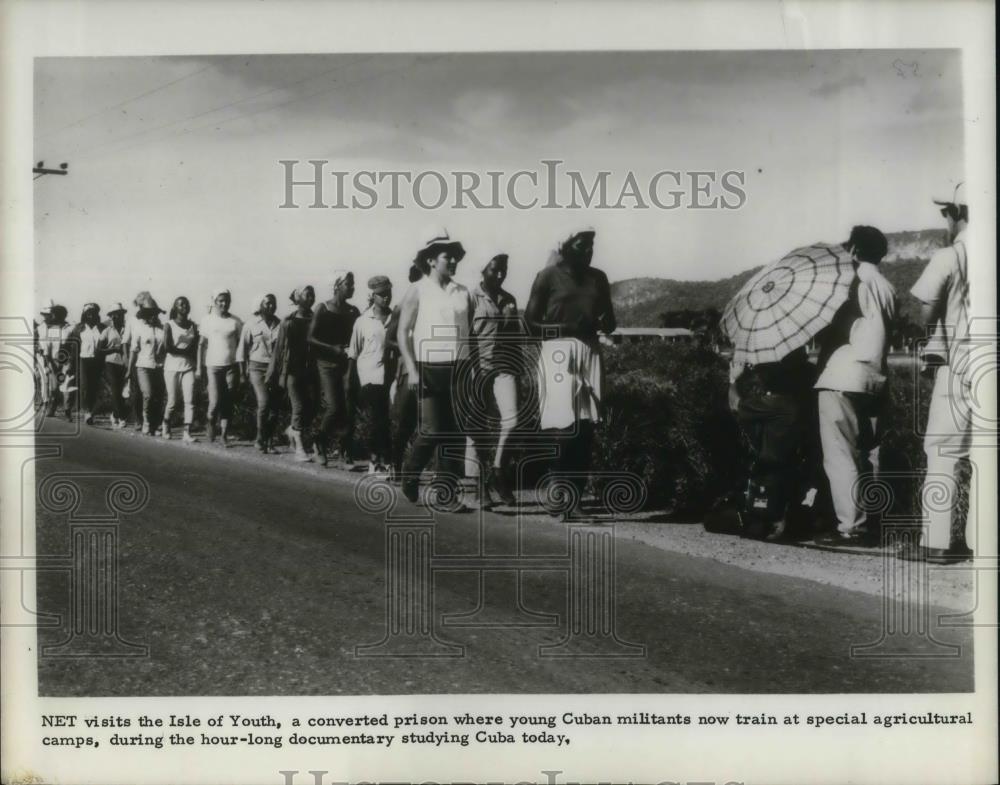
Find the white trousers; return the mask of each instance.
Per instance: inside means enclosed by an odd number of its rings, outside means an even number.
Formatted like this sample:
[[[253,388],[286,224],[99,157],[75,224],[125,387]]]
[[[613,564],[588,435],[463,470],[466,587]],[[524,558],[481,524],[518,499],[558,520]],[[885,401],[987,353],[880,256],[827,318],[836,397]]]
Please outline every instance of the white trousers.
[[[818,410],[824,469],[829,481],[834,509],[838,522],[838,531],[848,535],[866,523],[867,515],[861,500],[865,498],[863,477],[873,478],[877,474],[879,464],[878,397],[870,394],[820,390],[818,396]]]
[[[925,526],[921,543],[929,548],[948,549],[951,545],[951,533],[953,512],[959,496],[956,472],[959,461],[969,457],[972,430],[969,392],[948,366],[942,366],[937,370],[930,403],[924,446],[927,459],[927,472],[921,496]],[[969,547],[975,550],[975,525],[970,514],[966,524],[966,540]]]
[[[500,373],[493,378],[492,390],[500,418],[499,430],[494,458],[494,466],[501,467],[506,443],[518,420],[517,379],[512,374]],[[477,441],[482,441],[481,435],[475,440],[470,435],[466,439],[465,471],[466,477],[477,477],[479,473],[479,453]]]

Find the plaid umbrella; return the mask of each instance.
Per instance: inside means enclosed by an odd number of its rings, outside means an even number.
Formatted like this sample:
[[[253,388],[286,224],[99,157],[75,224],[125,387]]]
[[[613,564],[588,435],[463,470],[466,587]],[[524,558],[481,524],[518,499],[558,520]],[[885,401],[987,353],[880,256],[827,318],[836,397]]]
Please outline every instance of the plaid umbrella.
[[[793,251],[779,261],[766,266],[753,276],[726,306],[721,319],[722,328],[734,345],[734,362],[752,364],[778,361],[793,351],[805,345],[821,330],[830,324],[838,308],[847,300],[855,272],[851,254],[840,245],[817,244]]]

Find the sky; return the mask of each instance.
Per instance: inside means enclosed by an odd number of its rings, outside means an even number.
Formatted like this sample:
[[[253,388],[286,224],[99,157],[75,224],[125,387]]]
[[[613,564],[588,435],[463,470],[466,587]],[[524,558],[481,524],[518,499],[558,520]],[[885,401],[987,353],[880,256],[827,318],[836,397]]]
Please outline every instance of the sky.
[[[775,259],[803,244],[844,240],[854,223],[874,224],[887,232],[941,226],[931,196],[946,196],[963,176],[961,66],[957,51],[841,51],[292,55],[232,57],[46,58],[35,60],[35,160],[71,165],[67,177],[45,176],[34,181],[36,300],[62,302],[75,320],[84,301],[130,303],[137,290],[149,289],[165,309],[177,294],[189,297],[197,314],[218,287],[233,291],[233,313],[249,317],[257,294],[274,292],[284,314],[291,289],[310,282],[324,298],[333,269],[352,269],[359,283],[354,303],[365,306],[368,276],[388,274],[401,298],[410,261],[432,227],[443,226],[468,250],[457,279],[473,286],[483,265],[497,252],[510,255],[509,289],[524,306],[533,279],[553,248],[572,231],[589,226],[597,230],[594,263],[614,281],[642,276],[711,281]],[[630,170],[643,189],[657,171],[743,171],[746,200],[740,210],[638,209],[632,199],[624,209],[424,209],[405,196],[402,209],[386,209],[388,189],[379,189],[384,203],[373,209],[307,209],[311,190],[295,190],[301,209],[279,209],[285,194],[283,159],[328,160],[327,171],[407,171],[543,172],[543,159],[558,159],[589,181],[608,170],[612,203]],[[298,179],[312,174],[305,164],[294,170]],[[333,204],[331,176],[323,200]]]

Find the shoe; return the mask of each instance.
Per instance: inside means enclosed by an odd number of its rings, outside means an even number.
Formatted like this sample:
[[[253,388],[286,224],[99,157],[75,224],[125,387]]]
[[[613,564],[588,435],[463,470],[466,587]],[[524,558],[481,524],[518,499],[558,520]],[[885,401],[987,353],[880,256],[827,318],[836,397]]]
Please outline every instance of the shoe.
[[[254,442],[252,446],[256,447],[258,452],[267,453],[267,446],[264,442],[257,440],[259,441]]]
[[[211,443],[215,441],[216,433],[214,423],[210,422],[207,425],[206,430],[207,440]]]
[[[321,466],[326,467],[329,465],[331,454],[327,451],[323,445],[317,444],[314,447],[314,452],[317,459]],[[335,460],[336,454],[336,450],[332,454]]]
[[[486,485],[487,493],[493,492],[499,497],[502,503],[508,506],[515,506],[517,501],[508,483],[506,476],[502,469],[495,467],[491,469],[486,481]]]
[[[165,427],[161,429],[159,436],[164,440],[170,440],[171,437],[169,428]]]
[[[897,558],[909,561],[923,561],[930,564],[946,565],[964,562],[974,558],[974,553],[966,547],[962,546],[945,549],[931,548],[919,545],[908,545],[900,548],[896,554]]]
[[[182,440],[184,443],[191,444],[197,443],[198,440],[194,437],[188,432],[185,432],[182,437]]]
[[[786,539],[787,524],[784,517],[773,524],[772,531],[763,538],[767,542],[779,542]]]
[[[92,414],[88,413],[85,417],[84,420],[84,424],[92,426],[94,423],[94,419]]]
[[[818,545],[830,547],[878,547],[880,544],[878,536],[869,532],[865,531],[848,534],[835,530],[836,531],[820,534],[814,538],[814,543]]]
[[[146,436],[150,436],[151,435],[151,431],[148,425],[149,424],[143,424],[141,430],[142,435]]]

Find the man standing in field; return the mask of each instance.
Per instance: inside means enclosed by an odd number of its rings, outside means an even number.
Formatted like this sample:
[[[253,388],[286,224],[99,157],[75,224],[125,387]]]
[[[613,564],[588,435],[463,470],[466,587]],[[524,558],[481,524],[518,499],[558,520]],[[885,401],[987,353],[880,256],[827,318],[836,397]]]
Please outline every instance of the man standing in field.
[[[968,222],[968,208],[960,183],[950,201],[936,201],[947,221],[951,245],[936,252],[910,292],[922,303],[921,321],[934,336],[924,354],[925,370],[934,374],[934,385],[930,403],[924,446],[927,458],[927,471],[922,499],[925,525],[919,547],[905,547],[898,555],[907,559],[925,559],[933,564],[964,560],[972,555],[972,527],[967,525],[966,544],[951,545],[952,516],[957,498],[956,470],[960,461],[968,459],[972,431],[969,381],[967,377],[969,342],[969,293],[966,233]],[[940,504],[935,489],[943,484],[947,491],[946,503]]]
[[[817,537],[818,544],[840,546],[875,545],[878,537],[860,501],[865,497],[861,485],[877,473],[880,440],[879,421],[884,405],[890,326],[896,311],[895,290],[876,268],[888,251],[887,239],[881,231],[872,226],[855,226],[845,247],[854,255],[857,276],[851,287],[849,298],[839,310],[823,338],[819,361],[820,375],[817,381],[819,424],[824,466],[829,482],[837,524],[837,530]]]

